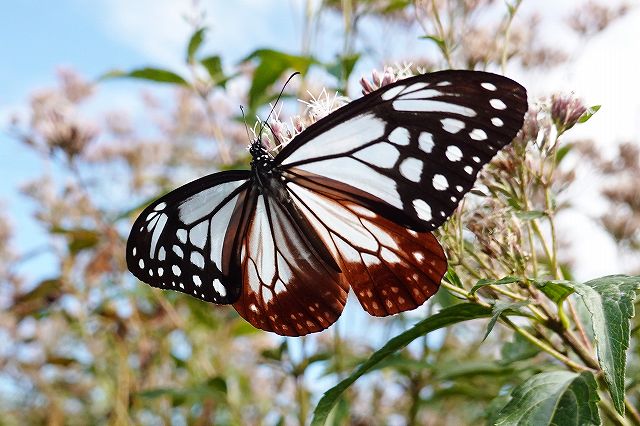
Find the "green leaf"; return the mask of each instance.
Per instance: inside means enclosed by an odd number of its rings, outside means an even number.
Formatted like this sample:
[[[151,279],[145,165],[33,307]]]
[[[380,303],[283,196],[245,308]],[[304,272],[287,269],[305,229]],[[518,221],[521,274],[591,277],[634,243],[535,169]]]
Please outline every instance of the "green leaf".
[[[535,345],[518,333],[515,333],[512,341],[507,342],[502,346],[501,351],[500,364],[507,365],[519,361],[531,358],[540,352],[540,348]],[[534,333],[536,333],[531,330],[527,330]]]
[[[356,64],[360,57],[360,54],[351,54],[353,55],[338,56],[335,62],[331,63],[325,65],[327,71],[343,84],[346,84]]]
[[[138,398],[153,399],[163,397],[169,397],[173,400],[173,405],[177,406],[182,404],[186,401],[195,401],[200,402],[206,398],[212,398],[219,400],[226,398],[227,388],[225,380],[220,377],[213,377],[199,384],[189,387],[180,389],[174,388],[158,388],[141,391],[136,393]]]
[[[558,304],[562,303],[568,296],[574,293],[574,289],[569,285],[570,281],[560,280],[553,280],[549,281],[536,281],[534,282],[537,288],[543,292],[549,299]]]
[[[432,35],[427,35],[425,36],[418,37],[421,39],[425,39],[433,41],[438,47],[443,52],[446,48],[446,43],[442,38]]]
[[[476,292],[481,288],[490,285],[502,285],[514,283],[524,280],[520,277],[511,276],[507,276],[497,280],[489,279],[482,279],[478,280],[476,284],[472,288],[470,291],[470,294],[474,294]]]
[[[523,220],[532,220],[540,218],[546,216],[545,212],[541,211],[515,211],[515,216]]]
[[[506,312],[516,313],[522,315],[519,311],[520,308],[529,304],[529,301],[511,302],[511,303],[500,301],[502,300],[497,300],[494,304],[492,310],[493,314],[487,326],[487,329],[483,338],[483,342],[487,338],[490,333],[501,315]]]
[[[430,332],[453,324],[478,318],[484,318],[491,315],[491,309],[472,303],[462,303],[445,309],[434,315],[418,323],[413,327],[388,341],[383,347],[371,355],[369,359],[363,363],[348,377],[326,392],[320,400],[314,411],[312,426],[324,425],[329,413],[344,391],[348,389],[357,379],[373,369],[379,363],[392,354],[403,348],[416,339],[421,337]]]
[[[490,402],[486,408],[485,412],[486,422],[486,426],[494,426],[496,423],[500,412],[510,399],[510,394],[505,394],[503,395],[499,395]]]
[[[517,426],[572,425],[601,425],[597,404],[599,400],[595,378],[591,372],[576,373],[564,371],[554,371],[535,375],[513,390],[510,400],[497,416],[495,426]]]
[[[171,71],[163,69],[151,67],[147,67],[125,72],[127,71],[114,70],[107,73],[100,77],[100,80],[115,78],[132,78],[161,83],[175,84],[187,86],[189,85],[185,79],[179,75]]]
[[[444,280],[453,285],[459,288],[464,288],[462,283],[459,277],[455,271],[451,266],[449,266],[443,278]]]
[[[436,375],[439,380],[449,380],[479,376],[493,376],[512,375],[516,371],[514,367],[499,364],[493,361],[457,361],[450,364],[438,365]]]
[[[566,144],[558,148],[556,153],[555,160],[556,164],[560,164],[569,152],[573,149],[574,145],[575,144],[569,143]]]
[[[268,49],[258,49],[245,58],[242,62],[258,60],[258,65],[255,70],[251,87],[249,91],[249,109],[255,109],[268,95],[267,90],[272,85],[288,70],[293,70],[305,75],[311,65],[318,62],[312,57],[292,55],[279,51]]]
[[[51,229],[51,233],[64,235],[67,239],[69,252],[74,255],[80,252],[80,251],[92,248],[96,246],[100,240],[100,235],[97,231],[89,229],[79,228],[66,229],[66,228],[55,227]]]
[[[601,107],[601,105],[595,105],[590,107],[582,114],[582,116],[578,119],[578,123],[584,123],[590,119],[596,112],[598,112]]]
[[[209,56],[204,58],[199,61],[204,67],[213,81],[216,82],[225,76],[223,75],[221,59],[218,55]]]
[[[205,38],[206,28],[200,28],[194,32],[189,41],[187,49],[186,60],[187,63],[193,63],[194,61],[195,55]]]
[[[572,282],[568,283],[582,299],[592,317],[592,324],[599,363],[603,371],[615,408],[620,414],[624,416],[624,388],[626,361],[626,351],[629,347],[630,331],[629,321],[634,315],[634,308],[635,292],[640,286],[640,277],[613,275],[592,280],[583,284]]]

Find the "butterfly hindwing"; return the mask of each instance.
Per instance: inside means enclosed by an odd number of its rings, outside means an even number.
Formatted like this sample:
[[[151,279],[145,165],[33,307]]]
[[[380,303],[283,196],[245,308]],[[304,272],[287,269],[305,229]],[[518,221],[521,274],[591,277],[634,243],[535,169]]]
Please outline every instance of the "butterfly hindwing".
[[[237,250],[239,261],[238,269],[243,287],[239,300],[233,305],[239,314],[257,328],[288,336],[298,336],[322,330],[334,323],[340,315],[346,302],[348,285],[334,261],[325,261],[323,253],[319,253],[310,240],[315,234],[300,226],[301,221],[293,206],[278,200],[275,191],[253,192],[248,202],[255,205],[252,216],[245,223],[242,229],[243,237]]]
[[[525,88],[509,79],[491,73],[464,71],[444,71],[414,77],[394,83],[349,104],[311,126],[293,140],[275,159],[286,178],[292,180],[306,178],[309,186],[320,185],[328,179],[345,187],[342,192],[350,193],[363,192],[369,200],[361,199],[363,205],[392,221],[418,231],[434,230],[451,215],[465,193],[471,189],[479,171],[500,149],[511,141],[521,126],[527,107]],[[327,192],[335,191],[335,186],[326,188]]]
[[[241,283],[228,280],[229,263],[225,264],[222,259],[223,249],[236,234],[229,224],[234,210],[249,186],[249,171],[228,171],[207,176],[185,185],[167,194],[154,202],[143,211],[135,222],[128,240],[126,257],[129,270],[139,279],[155,287],[180,291],[203,300],[216,303],[233,303],[240,295]]]
[[[431,233],[413,231],[399,225],[347,199],[326,197],[295,183],[289,183],[288,187],[296,202],[337,260],[344,275],[365,310],[373,316],[385,316],[416,308],[421,305],[438,290],[440,281],[447,267],[445,255],[440,245]]]

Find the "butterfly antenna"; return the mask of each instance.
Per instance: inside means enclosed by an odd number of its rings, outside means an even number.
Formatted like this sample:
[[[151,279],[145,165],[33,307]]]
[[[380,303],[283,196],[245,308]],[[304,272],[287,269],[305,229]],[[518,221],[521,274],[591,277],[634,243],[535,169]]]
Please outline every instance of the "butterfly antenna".
[[[301,73],[296,71],[289,77],[283,86],[276,100],[276,101],[272,107],[270,112],[266,119],[262,123],[259,133],[259,138],[260,138],[265,125],[274,111],[276,106],[280,99],[287,85],[291,80],[294,77]]]
[[[243,119],[245,125],[245,129],[248,137],[248,141],[251,142],[252,138],[250,137],[250,133],[248,127],[245,114],[244,111],[244,109],[242,105],[240,105],[240,108]]]

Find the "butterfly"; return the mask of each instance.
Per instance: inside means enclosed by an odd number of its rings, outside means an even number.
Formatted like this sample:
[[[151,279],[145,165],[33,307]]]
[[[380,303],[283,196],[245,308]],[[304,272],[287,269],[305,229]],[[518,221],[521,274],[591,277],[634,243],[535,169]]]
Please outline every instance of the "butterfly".
[[[338,319],[346,303],[348,293],[351,288],[364,309],[373,316],[385,316],[413,309],[435,294],[448,265],[443,249],[431,232],[445,222],[474,183],[481,168],[515,137],[522,125],[527,108],[526,88],[507,78],[487,72],[448,70],[398,80],[342,107],[308,127],[273,156],[257,138],[250,146],[251,169],[224,171],[205,176],[164,195],[146,207],[134,223],[126,248],[127,267],[137,278],[157,288],[176,290],[215,304],[231,304],[252,326],[286,336],[299,336],[326,329]]]

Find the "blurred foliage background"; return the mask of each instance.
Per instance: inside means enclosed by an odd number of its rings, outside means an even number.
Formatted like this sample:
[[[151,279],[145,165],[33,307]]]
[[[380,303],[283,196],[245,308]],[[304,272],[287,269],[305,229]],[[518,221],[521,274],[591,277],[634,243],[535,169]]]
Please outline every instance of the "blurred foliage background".
[[[439,234],[452,266],[438,295],[416,312],[383,319],[366,317],[352,299],[344,318],[328,331],[299,339],[284,339],[255,330],[228,307],[216,307],[180,294],[153,289],[136,281],[125,267],[124,246],[133,218],[147,202],[185,182],[214,171],[248,166],[247,137],[238,106],[245,105],[250,126],[268,106],[292,71],[303,73],[286,89],[283,109],[272,122],[293,133],[312,121],[317,110],[295,100],[329,99],[335,93],[357,99],[360,89],[412,72],[459,68],[521,73],[564,66],[571,56],[558,45],[543,45],[538,33],[539,15],[516,20],[521,0],[327,0],[307,3],[301,43],[285,52],[265,46],[235,64],[201,46],[208,33],[201,20],[192,18],[193,36],[185,42],[185,69],[171,71],[160,64],[144,64],[136,70],[108,71],[97,81],[67,69],[59,70],[57,86],[33,90],[27,120],[16,117],[5,130],[48,163],[65,171],[61,178],[45,170],[21,188],[37,207],[37,220],[47,234],[47,245],[35,253],[14,251],[9,217],[0,218],[0,425],[46,424],[205,424],[254,425],[307,424],[322,393],[347,376],[389,338],[434,313],[465,300],[514,312],[522,318],[501,320],[484,341],[487,320],[464,323],[413,339],[342,394],[328,420],[333,424],[457,425],[491,423],[512,389],[535,374],[578,363],[596,371],[587,310],[573,295],[562,310],[566,295],[555,299],[534,283],[573,279],[575,257],[554,221],[556,214],[572,207],[571,195],[580,166],[598,172],[600,185],[595,188],[609,207],[595,221],[615,240],[630,269],[618,272],[638,275],[640,240],[640,150],[637,140],[619,144],[616,155],[603,156],[596,140],[571,139],[571,128],[596,113],[573,95],[557,93],[530,99],[531,110],[517,139],[484,172],[479,184]],[[153,85],[140,90],[147,121],[144,129],[124,110],[88,117],[82,109],[98,89],[106,93],[126,77],[173,87],[171,98],[155,96]],[[566,25],[586,43],[628,12],[629,7],[588,2],[566,18]],[[602,386],[600,410],[606,422],[624,425],[634,421],[633,407],[640,402],[637,337],[638,321],[632,319],[626,419],[615,413],[614,404]],[[424,49],[407,57],[403,65],[386,64],[380,54],[381,29],[424,37]],[[19,268],[44,252],[54,257],[58,273],[41,282],[30,282]],[[343,21],[343,34],[320,56],[314,41],[322,31],[321,18],[330,15]],[[378,68],[359,85],[353,69],[363,61],[379,61]],[[555,356],[535,342],[542,342],[561,356]]]

